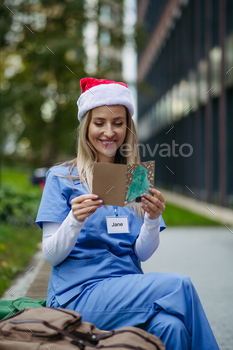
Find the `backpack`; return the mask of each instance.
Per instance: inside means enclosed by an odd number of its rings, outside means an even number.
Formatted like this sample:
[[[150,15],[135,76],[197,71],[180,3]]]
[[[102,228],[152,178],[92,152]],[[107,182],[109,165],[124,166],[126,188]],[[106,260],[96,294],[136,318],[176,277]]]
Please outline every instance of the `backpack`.
[[[44,307],[35,309],[28,307],[0,322],[0,349],[4,350],[93,350],[98,349],[109,350],[113,349],[118,350],[128,349],[137,350],[165,350],[163,343],[159,338],[137,327],[126,327],[110,331],[102,331],[89,322],[82,322],[80,314],[74,311],[66,309]]]

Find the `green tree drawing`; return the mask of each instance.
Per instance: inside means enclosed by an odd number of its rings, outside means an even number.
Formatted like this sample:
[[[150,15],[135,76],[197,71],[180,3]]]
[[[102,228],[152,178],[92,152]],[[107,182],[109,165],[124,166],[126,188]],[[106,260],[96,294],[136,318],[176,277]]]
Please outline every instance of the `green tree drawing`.
[[[148,179],[147,175],[148,169],[147,169],[141,165],[136,169],[136,171],[134,173],[134,177],[132,181],[126,196],[126,200],[128,200],[128,202],[132,202],[135,198],[136,202],[140,202],[141,194],[145,192],[148,193],[149,193],[148,189],[152,186]]]

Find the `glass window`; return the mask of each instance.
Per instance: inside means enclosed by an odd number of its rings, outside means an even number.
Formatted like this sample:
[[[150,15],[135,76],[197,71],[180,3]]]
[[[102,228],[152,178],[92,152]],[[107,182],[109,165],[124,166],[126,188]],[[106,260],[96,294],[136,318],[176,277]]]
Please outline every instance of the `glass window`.
[[[190,104],[190,108],[192,108],[192,112],[193,111],[197,110],[198,106],[198,91],[197,76],[196,72],[192,71],[190,71],[188,79],[189,81],[189,92]]]
[[[149,131],[148,129],[150,136],[153,136],[155,134],[156,130],[156,104],[154,104],[151,109],[151,111],[149,123]]]
[[[227,86],[232,86],[233,84],[233,45],[233,33],[227,37],[225,45],[225,64],[226,78],[226,82]]]
[[[157,102],[155,108],[155,119],[156,133],[159,131],[160,127],[159,111],[159,107]]]
[[[233,32],[233,20],[232,22],[233,14],[233,4],[232,0],[226,0],[226,33],[229,34]]]
[[[207,75],[208,71],[208,64],[206,60],[201,60],[198,65],[199,79],[199,100],[201,104],[205,104],[207,103],[208,95],[207,97],[208,85]]]
[[[232,135],[233,131],[233,89],[228,89],[226,92],[226,102],[227,122],[226,129],[227,135],[226,140],[227,142],[226,147],[227,167],[227,192],[229,196],[228,199],[230,199],[230,194],[231,196],[231,200],[232,200],[231,204],[233,209],[233,183],[232,179],[233,167],[233,161],[232,163],[233,155],[233,139]]]
[[[166,114],[167,124],[170,124],[172,121],[172,110],[171,106],[172,107],[171,103],[172,101],[171,97],[171,93],[172,92],[168,91],[165,98],[166,100]]]
[[[220,47],[216,47],[212,49],[209,54],[210,55],[211,75],[211,87],[214,86],[214,87],[210,92],[212,96],[219,96],[221,92],[221,75],[220,77],[221,70],[222,50]]]
[[[173,120],[179,120],[181,115],[182,109],[182,102],[180,98],[180,92],[179,85],[174,85],[172,89],[172,108]]]
[[[187,113],[191,107],[190,106],[189,89],[189,85],[188,81],[184,80],[181,80],[180,85],[179,83],[180,97],[181,111],[181,115],[185,116],[189,115]]]
[[[219,171],[222,171],[222,169],[219,169],[219,118],[219,100],[218,98],[214,98],[213,100],[212,98],[212,103],[213,131],[213,150],[212,154],[213,168],[213,173],[212,171],[213,177],[213,194],[215,198],[212,198],[216,200],[218,199],[219,181]],[[225,142],[225,140],[222,141]]]

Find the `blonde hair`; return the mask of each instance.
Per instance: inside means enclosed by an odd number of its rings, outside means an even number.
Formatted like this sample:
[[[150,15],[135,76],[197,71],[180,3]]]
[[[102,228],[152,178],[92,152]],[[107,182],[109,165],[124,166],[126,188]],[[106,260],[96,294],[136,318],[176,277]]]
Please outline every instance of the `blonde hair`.
[[[69,178],[72,180],[71,173],[75,166],[77,166],[80,181],[87,189],[92,194],[93,167],[95,162],[97,162],[97,151],[91,143],[88,138],[88,130],[92,117],[92,110],[89,110],[82,119],[78,128],[78,145],[77,158],[70,161],[64,165],[69,165]],[[126,135],[123,144],[125,143],[132,146],[132,150],[124,150],[124,156],[120,154],[119,147],[117,151],[116,151],[114,163],[123,164],[133,164],[140,163],[140,159],[138,147],[138,140],[135,126],[132,118],[127,108],[125,106],[126,112],[127,126],[126,131]],[[133,208],[138,214],[140,216],[144,217],[144,212],[142,208],[138,206]]]

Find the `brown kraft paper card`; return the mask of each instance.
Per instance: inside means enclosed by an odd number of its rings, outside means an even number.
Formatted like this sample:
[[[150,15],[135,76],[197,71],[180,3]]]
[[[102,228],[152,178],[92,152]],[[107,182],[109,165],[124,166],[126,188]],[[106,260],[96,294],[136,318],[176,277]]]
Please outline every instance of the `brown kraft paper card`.
[[[145,162],[126,165],[122,164],[106,163],[95,163],[93,173],[93,194],[97,194],[103,201],[103,205],[123,206],[137,206],[141,205],[141,197],[142,193],[149,193],[149,187],[154,187],[154,183],[155,161],[149,161]]]

